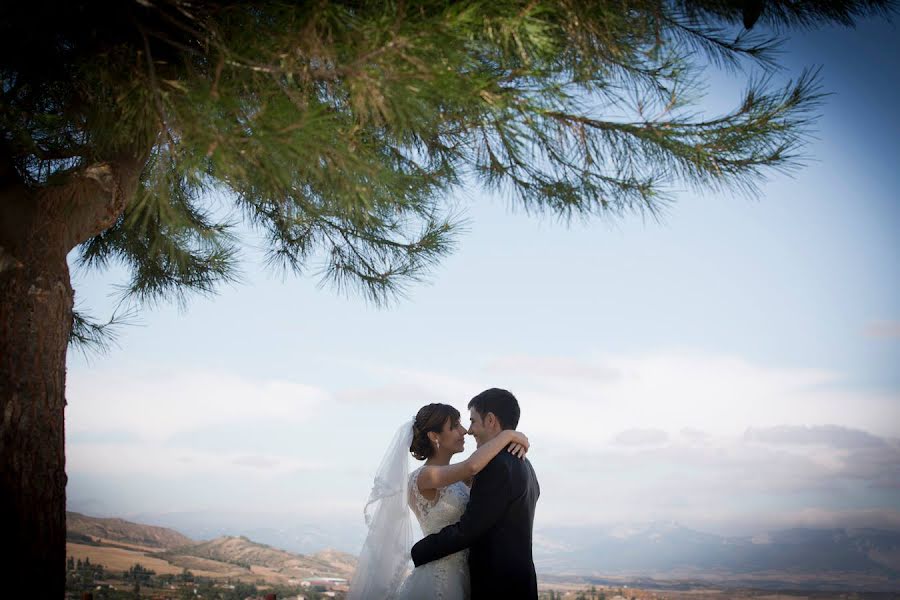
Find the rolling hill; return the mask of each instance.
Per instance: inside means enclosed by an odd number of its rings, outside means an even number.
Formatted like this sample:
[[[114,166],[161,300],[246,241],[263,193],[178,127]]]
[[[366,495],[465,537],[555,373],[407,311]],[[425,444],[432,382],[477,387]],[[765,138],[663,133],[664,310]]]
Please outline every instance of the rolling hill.
[[[70,538],[80,536],[86,536],[101,541],[116,542],[139,547],[167,549],[196,543],[195,541],[171,529],[135,523],[116,518],[103,518],[91,517],[75,512],[67,512],[67,532]]]
[[[116,518],[98,518],[70,512],[67,516],[67,555],[82,559],[88,557],[112,570],[124,571],[137,562],[160,573],[180,573],[184,568],[204,577],[237,579],[252,581],[263,579],[271,583],[290,583],[313,577],[337,577],[349,579],[356,567],[356,557],[336,550],[327,550],[309,555],[295,554],[253,541],[245,537],[224,536],[208,541],[193,540],[172,529],[135,523]]]
[[[273,577],[298,580],[314,577],[334,577],[349,578],[356,566],[356,558],[351,555],[331,550],[309,555],[299,555],[254,542],[245,537],[223,536],[212,540],[177,548],[153,555],[176,565],[191,569],[193,565],[225,564],[244,569],[255,574],[263,572]]]

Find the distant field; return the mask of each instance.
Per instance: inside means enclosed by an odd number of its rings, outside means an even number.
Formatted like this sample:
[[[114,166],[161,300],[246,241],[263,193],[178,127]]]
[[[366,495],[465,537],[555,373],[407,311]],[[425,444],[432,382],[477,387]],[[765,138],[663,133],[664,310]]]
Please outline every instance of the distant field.
[[[135,550],[103,546],[93,546],[68,542],[67,547],[67,556],[72,556],[76,559],[90,558],[91,562],[102,564],[107,570],[116,571],[126,571],[136,563],[155,571],[159,574],[174,574],[181,573],[182,569],[160,559],[149,557],[143,552]]]
[[[72,556],[76,559],[90,558],[91,562],[102,564],[107,570],[125,572],[136,563],[140,563],[144,567],[154,571],[158,574],[178,574],[183,571],[183,567],[177,566],[158,558],[148,556],[144,552],[115,547],[85,545],[69,542],[67,546],[67,556]],[[229,575],[220,571],[215,571],[191,568],[192,573],[199,576],[215,578]],[[218,562],[229,570],[234,567]],[[210,563],[215,561],[204,561]]]
[[[185,555],[174,555],[170,560],[173,565],[180,569],[186,568],[193,573],[216,578],[244,578],[250,580],[251,573],[246,569],[242,567],[207,558]]]
[[[117,547],[142,552],[147,552],[151,553],[160,551],[160,548],[156,547],[142,545],[118,540],[102,538],[94,538],[96,542],[105,546]]]

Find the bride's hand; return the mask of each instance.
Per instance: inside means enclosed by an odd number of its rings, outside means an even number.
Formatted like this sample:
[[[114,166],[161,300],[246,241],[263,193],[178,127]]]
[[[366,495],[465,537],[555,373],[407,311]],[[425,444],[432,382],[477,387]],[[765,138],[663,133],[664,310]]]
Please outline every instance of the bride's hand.
[[[529,441],[526,435],[517,431],[511,431],[511,443],[508,449],[508,451],[521,459],[524,458],[529,448]]]

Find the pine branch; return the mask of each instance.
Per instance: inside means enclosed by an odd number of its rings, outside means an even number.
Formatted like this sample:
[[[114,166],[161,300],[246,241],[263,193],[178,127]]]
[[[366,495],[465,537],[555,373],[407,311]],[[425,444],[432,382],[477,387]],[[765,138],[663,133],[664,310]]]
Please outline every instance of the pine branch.
[[[636,214],[655,217],[671,202],[671,190],[685,186],[753,193],[767,174],[799,167],[822,97],[815,74],[804,73],[798,82],[781,88],[772,76],[754,79],[754,72],[775,70],[778,38],[741,31],[743,4],[710,0],[612,0],[586,3],[552,0],[475,0],[463,3],[426,0],[404,8],[394,3],[186,2],[179,0],[61,7],[49,17],[25,2],[8,9],[13,18],[0,22],[0,103],[4,169],[36,189],[87,165],[106,163],[137,148],[152,148],[138,190],[114,225],[81,245],[81,264],[101,268],[116,260],[132,270],[122,292],[129,298],[153,303],[169,296],[183,302],[188,292],[208,293],[237,277],[237,251],[231,222],[220,222],[209,208],[211,193],[234,202],[245,220],[265,234],[267,263],[297,273],[315,272],[340,290],[358,289],[377,303],[398,296],[451,250],[461,223],[447,206],[449,193],[466,180],[509,195],[524,210],[568,219]],[[792,26],[852,21],[892,10],[892,0],[829,0],[825,2],[766,2],[761,21]],[[696,113],[707,67],[748,70],[751,86],[735,109],[712,119]]]
[[[683,44],[689,51],[699,53],[709,58],[716,67],[735,71],[741,68],[741,59],[748,59],[765,68],[772,69],[777,67],[777,53],[782,42],[778,39],[741,30],[735,38],[734,31],[717,25],[711,26],[689,16],[677,14],[665,20],[667,32],[675,43]]]
[[[168,156],[157,154],[150,164],[137,197],[113,226],[82,245],[78,265],[85,267],[106,267],[112,259],[124,263],[133,269],[129,284],[119,287],[122,300],[134,299],[142,303],[150,304],[170,297],[184,305],[187,292],[211,294],[219,283],[237,281],[239,277],[236,268],[237,251],[230,224],[213,221],[209,215],[194,206],[204,188],[199,181],[190,182],[180,175]]]
[[[124,326],[135,324],[136,310],[131,309],[121,314],[115,312],[107,322],[97,322],[85,313],[77,310],[73,311],[73,317],[72,327],[69,334],[69,346],[76,348],[86,357],[91,354],[100,355],[108,353],[113,345],[117,344],[120,329]]]

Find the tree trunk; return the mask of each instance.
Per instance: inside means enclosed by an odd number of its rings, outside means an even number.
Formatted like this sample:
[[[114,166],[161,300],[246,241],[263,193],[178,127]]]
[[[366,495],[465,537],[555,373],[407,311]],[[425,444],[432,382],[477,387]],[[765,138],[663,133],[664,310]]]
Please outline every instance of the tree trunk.
[[[65,251],[48,257],[37,251],[35,256],[0,257],[0,317],[0,499],[0,513],[5,524],[3,537],[11,556],[4,570],[3,593],[5,597],[63,598],[65,585],[66,489],[64,427],[66,350],[72,319],[73,291],[70,284]]]
[[[73,247],[112,225],[136,190],[143,161],[133,159],[110,163],[97,163],[71,173],[65,182],[33,189],[18,181],[0,190],[0,460],[0,514],[3,521],[3,541],[11,552],[0,587],[1,597],[62,599],[65,595],[66,517],[65,433],[64,429],[66,352],[72,324],[73,296],[66,256]]]

